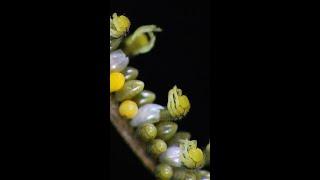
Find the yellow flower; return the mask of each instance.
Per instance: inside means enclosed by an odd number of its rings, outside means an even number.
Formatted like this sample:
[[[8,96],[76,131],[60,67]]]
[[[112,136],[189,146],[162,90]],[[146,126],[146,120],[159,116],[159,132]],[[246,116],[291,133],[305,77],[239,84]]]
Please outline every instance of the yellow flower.
[[[154,32],[161,32],[162,30],[156,26],[154,25],[145,25],[147,26],[142,26],[137,29],[134,33],[124,40],[124,52],[129,56],[135,56],[139,54],[143,54],[149,52],[154,46],[156,39]]]
[[[201,149],[199,148],[197,148],[197,141],[193,140],[194,141],[185,140],[181,140],[180,144],[180,148],[182,151],[180,158],[184,166],[190,169],[201,168],[204,164],[205,160],[204,155]]]
[[[168,94],[168,99],[167,108],[171,116],[176,119],[180,119],[185,116],[186,116],[189,111],[191,106],[189,101],[188,97],[182,94],[182,90],[177,88],[177,86],[174,86],[173,89],[170,90]]]
[[[123,74],[118,72],[114,72],[110,74],[110,93],[112,93],[118,91],[123,87],[125,82],[125,78]]]
[[[120,115],[128,119],[132,119],[133,118],[137,115],[138,111],[138,107],[136,103],[135,102],[130,100],[125,100],[127,101],[122,102],[119,107],[119,111]]]
[[[125,34],[129,29],[131,25],[131,23],[129,19],[125,16],[121,15],[122,16],[118,16],[115,12],[112,17],[114,18],[110,18],[110,37],[116,38],[120,38],[121,36],[125,35]]]

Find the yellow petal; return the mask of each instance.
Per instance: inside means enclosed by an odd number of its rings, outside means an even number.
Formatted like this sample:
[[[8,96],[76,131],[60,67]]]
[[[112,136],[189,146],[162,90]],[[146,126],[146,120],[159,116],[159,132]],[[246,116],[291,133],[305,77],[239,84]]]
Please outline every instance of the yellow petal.
[[[198,148],[194,149],[192,149],[189,151],[189,155],[192,160],[197,163],[201,162],[202,161],[203,161],[204,156],[202,150]]]

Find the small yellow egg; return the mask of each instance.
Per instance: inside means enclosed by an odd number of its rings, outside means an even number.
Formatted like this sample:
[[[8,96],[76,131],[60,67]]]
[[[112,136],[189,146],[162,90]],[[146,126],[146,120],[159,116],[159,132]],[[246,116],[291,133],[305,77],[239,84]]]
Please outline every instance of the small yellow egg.
[[[118,91],[123,87],[125,82],[125,78],[123,74],[118,72],[114,72],[110,74],[110,93]]]
[[[137,115],[138,111],[138,106],[135,102],[130,100],[127,100],[125,101],[120,104],[119,111],[120,115],[128,119],[132,119],[133,118]]]

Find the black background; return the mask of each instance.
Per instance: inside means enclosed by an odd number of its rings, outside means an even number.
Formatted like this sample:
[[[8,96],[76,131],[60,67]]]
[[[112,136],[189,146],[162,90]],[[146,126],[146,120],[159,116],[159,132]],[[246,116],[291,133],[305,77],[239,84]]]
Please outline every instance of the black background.
[[[148,1],[139,6],[137,2],[117,2],[102,1],[105,3],[72,1],[28,3],[1,4],[2,8],[9,12],[1,11],[1,91],[1,146],[2,179],[30,178],[35,179],[109,179],[106,170],[116,170],[129,175],[143,176],[148,174],[126,146],[108,124],[108,113],[108,50],[106,45],[108,34],[108,19],[111,14],[109,6],[113,4],[113,11],[127,14],[133,21],[133,28],[142,24],[156,23],[165,30],[159,36],[156,47],[151,53],[132,60],[133,64],[141,70],[141,77],[147,84],[147,88],[161,94],[158,98],[160,105],[165,102],[164,95],[172,85],[178,84],[190,98],[193,106],[190,114],[183,124],[202,145],[207,139],[208,127],[198,125],[199,121],[213,125],[211,140],[215,137],[217,157],[214,161],[216,179],[233,179],[237,178],[260,179],[267,177],[270,179],[298,177],[302,179],[315,179],[312,173],[318,174],[318,117],[317,100],[318,64],[319,54],[313,42],[318,42],[317,37],[318,31],[315,17],[316,5],[272,2],[218,2],[213,23],[218,24],[210,30],[216,31],[216,42],[206,46],[210,39],[202,36],[209,35],[209,30],[200,25],[208,26],[208,6],[203,1],[170,1]],[[210,66],[200,66],[203,62],[208,63],[208,57],[214,61],[215,53],[199,53],[193,49],[213,47],[216,43],[216,62]],[[110,161],[109,150],[120,154],[119,158],[128,157],[125,161]],[[174,80],[171,75],[178,66],[187,73],[175,73]],[[209,73],[217,75],[209,79],[203,78]],[[186,69],[180,67],[184,63]],[[217,99],[211,101],[209,97]],[[121,167],[128,164],[128,168]]]
[[[108,97],[106,93],[108,81],[107,68],[107,40],[108,2],[100,4],[76,2],[46,2],[38,3],[34,2],[3,5],[1,8],[8,9],[10,13],[4,13],[1,27],[3,48],[1,53],[3,78],[1,88],[3,92],[2,103],[4,108],[2,114],[3,141],[2,148],[3,152],[2,163],[4,179],[30,178],[35,179],[106,179],[108,134],[107,133],[108,125],[106,120],[108,116]]]
[[[202,0],[196,5],[190,1],[182,3],[178,1],[159,1],[155,2],[145,1],[112,1],[110,2],[111,8],[111,13],[115,12],[128,16],[132,23],[131,32],[141,25],[155,24],[162,28],[163,32],[157,34],[157,39],[156,46],[150,53],[136,57],[130,61],[130,65],[139,69],[140,74],[138,78],[145,82],[145,89],[153,91],[157,94],[156,104],[166,105],[167,101],[167,94],[169,89],[176,85],[184,91],[191,101],[191,110],[186,118],[179,123],[179,130],[189,131],[192,135],[192,139],[198,140],[199,147],[203,147],[209,142],[210,136],[210,123],[214,121],[215,112],[213,107],[215,102],[210,99],[214,97],[214,51],[212,38],[214,34],[210,31],[213,25],[211,21],[213,10],[209,0]],[[141,179],[139,178],[152,179],[153,177],[143,166],[118,135],[114,128],[111,128],[110,137],[111,146],[110,151],[111,179],[120,178],[118,173],[114,173],[118,167],[126,168],[126,174],[133,178]]]

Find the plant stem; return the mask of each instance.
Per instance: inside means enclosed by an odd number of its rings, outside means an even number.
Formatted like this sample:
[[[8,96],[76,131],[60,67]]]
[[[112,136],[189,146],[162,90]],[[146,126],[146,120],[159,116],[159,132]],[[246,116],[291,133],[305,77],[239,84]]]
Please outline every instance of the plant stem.
[[[139,139],[135,136],[134,129],[129,125],[128,120],[124,119],[120,116],[118,112],[118,108],[117,104],[112,96],[110,96],[110,118],[111,122],[113,125],[117,130],[126,143],[128,144],[131,149],[142,162],[147,169],[153,173],[156,167],[156,161],[150,157],[147,153],[146,149],[146,145]]]

